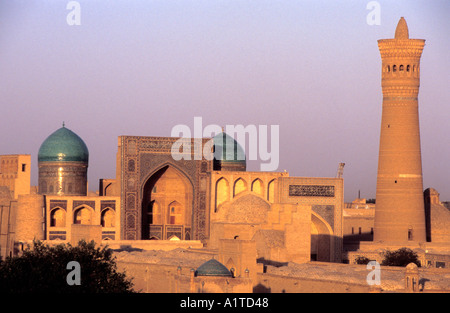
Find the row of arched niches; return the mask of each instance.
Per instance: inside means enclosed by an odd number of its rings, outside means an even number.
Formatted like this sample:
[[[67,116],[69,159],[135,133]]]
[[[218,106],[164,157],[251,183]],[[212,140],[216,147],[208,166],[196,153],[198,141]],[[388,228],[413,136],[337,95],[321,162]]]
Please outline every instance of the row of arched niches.
[[[218,207],[223,203],[232,199],[242,193],[249,191],[254,194],[262,198],[271,203],[275,202],[274,201],[275,187],[275,179],[271,179],[267,184],[262,179],[258,178],[252,180],[247,182],[244,178],[240,177],[230,182],[226,177],[221,177],[216,181],[215,188],[215,211],[217,211]]]
[[[420,66],[417,64],[388,64],[383,66],[383,73],[387,74],[400,75],[414,76],[418,76],[420,71]]]

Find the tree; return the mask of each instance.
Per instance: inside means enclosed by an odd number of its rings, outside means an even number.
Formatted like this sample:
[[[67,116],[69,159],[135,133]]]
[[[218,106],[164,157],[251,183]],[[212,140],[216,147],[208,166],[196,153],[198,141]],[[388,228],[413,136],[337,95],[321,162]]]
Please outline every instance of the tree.
[[[128,293],[133,292],[131,280],[127,279],[125,273],[118,273],[112,250],[106,247],[96,249],[94,241],[87,243],[83,241],[79,242],[78,246],[67,245],[63,244],[51,247],[39,241],[35,241],[32,248],[28,247],[20,257],[8,258],[0,263],[0,293],[32,293],[36,292],[43,293]],[[79,265],[78,272],[73,272],[69,263]]]
[[[418,260],[418,256],[415,252],[408,248],[404,247],[394,251],[387,251],[381,265],[390,266],[398,266],[405,267],[410,263],[415,263],[419,268],[420,266],[420,261]]]

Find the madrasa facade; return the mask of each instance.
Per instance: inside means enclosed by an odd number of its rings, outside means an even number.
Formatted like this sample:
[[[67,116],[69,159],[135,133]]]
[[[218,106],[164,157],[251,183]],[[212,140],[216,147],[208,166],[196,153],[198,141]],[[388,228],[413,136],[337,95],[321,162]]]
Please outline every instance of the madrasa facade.
[[[31,155],[0,155],[1,257],[19,254],[31,240],[42,240],[49,243],[76,243],[82,239],[95,241],[100,244],[138,246],[150,250],[165,243],[180,246],[195,246],[210,250],[218,249],[224,240],[250,241],[256,246],[256,259],[277,262],[306,262],[311,261],[342,262],[344,186],[342,175],[327,178],[309,177],[291,177],[288,172],[246,171],[247,167],[244,150],[234,138],[223,132],[212,138],[200,139],[203,148],[213,142],[214,159],[192,155],[183,159],[173,158],[172,147],[180,138],[170,137],[118,136],[116,178],[100,179],[98,192],[89,191],[87,177],[89,162],[89,151],[84,141],[74,132],[64,126],[44,139],[37,156],[38,173],[38,186],[30,186]]]

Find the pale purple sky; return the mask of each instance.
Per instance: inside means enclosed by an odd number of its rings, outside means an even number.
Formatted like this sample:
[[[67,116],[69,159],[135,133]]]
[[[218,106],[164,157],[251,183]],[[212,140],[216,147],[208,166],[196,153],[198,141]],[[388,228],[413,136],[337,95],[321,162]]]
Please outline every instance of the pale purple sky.
[[[427,39],[422,57],[419,101],[424,187],[437,189],[443,201],[450,200],[450,122],[450,57],[450,1],[379,1],[381,25],[367,25],[367,1],[186,0],[134,1],[80,0],[81,25],[69,26],[66,21],[68,1],[0,1],[0,154],[32,154],[32,184],[37,185],[37,155],[40,144],[65,121],[67,127],[84,139],[90,151],[89,178],[90,190],[98,189],[98,178],[114,178],[118,135],[169,136],[174,125],[183,124],[193,128],[194,117],[202,117],[204,125],[280,125],[280,171],[286,170],[293,176],[335,177],[339,162],[345,162],[345,201],[353,201],[360,189],[362,197],[375,198],[381,113],[381,61],[377,44],[378,39],[393,38],[398,21],[403,15],[408,23],[410,38]],[[259,164],[251,163],[248,170],[259,170]]]

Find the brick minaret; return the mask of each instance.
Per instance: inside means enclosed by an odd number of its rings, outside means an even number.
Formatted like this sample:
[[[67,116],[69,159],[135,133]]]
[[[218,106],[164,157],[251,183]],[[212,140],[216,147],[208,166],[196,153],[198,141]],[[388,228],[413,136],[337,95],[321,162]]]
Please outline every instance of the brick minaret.
[[[426,238],[422,172],[420,138],[418,107],[418,96],[420,80],[420,59],[426,40],[418,39],[409,39],[408,27],[403,16],[397,26],[394,39],[377,40],[382,60],[382,85],[383,99],[377,182],[375,219],[374,228],[374,241],[393,242],[404,242],[409,241],[424,242]]]

